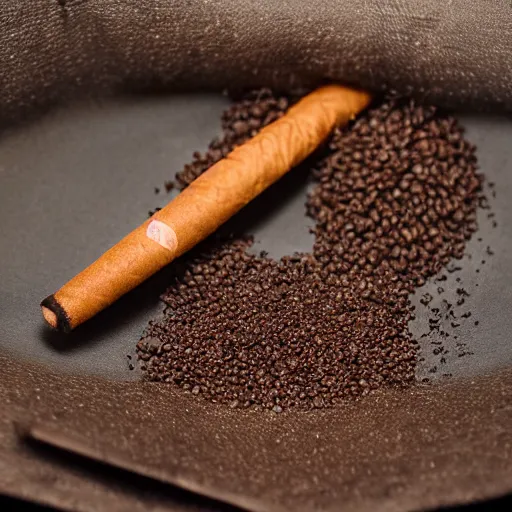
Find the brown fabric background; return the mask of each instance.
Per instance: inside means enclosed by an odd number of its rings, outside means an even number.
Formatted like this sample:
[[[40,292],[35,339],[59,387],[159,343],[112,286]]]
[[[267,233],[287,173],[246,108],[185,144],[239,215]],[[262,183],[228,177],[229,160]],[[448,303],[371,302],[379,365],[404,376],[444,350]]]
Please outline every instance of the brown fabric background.
[[[315,1],[293,0],[118,0],[3,0],[0,16],[0,119],[7,120],[36,105],[47,105],[79,94],[135,88],[216,89],[267,85],[283,88],[310,86],[323,81],[343,81],[376,91],[393,89],[441,104],[512,110],[512,6],[509,0],[416,0],[323,0]]]
[[[512,469],[512,374],[510,370],[486,377],[412,389],[406,393],[384,391],[345,408],[311,414],[292,412],[280,415],[236,411],[211,405],[155,384],[118,383],[87,377],[56,375],[36,365],[16,362],[0,355],[1,374],[0,397],[4,409],[0,424],[0,490],[78,511],[145,510],[215,510],[215,506],[198,500],[194,506],[173,488],[150,486],[144,478],[123,478],[71,460],[48,456],[53,452],[36,450],[19,441],[11,421],[15,418],[21,431],[42,441],[166,482],[253,511],[343,510],[348,512],[373,510],[386,511],[422,510],[441,505],[500,495],[510,490]]]

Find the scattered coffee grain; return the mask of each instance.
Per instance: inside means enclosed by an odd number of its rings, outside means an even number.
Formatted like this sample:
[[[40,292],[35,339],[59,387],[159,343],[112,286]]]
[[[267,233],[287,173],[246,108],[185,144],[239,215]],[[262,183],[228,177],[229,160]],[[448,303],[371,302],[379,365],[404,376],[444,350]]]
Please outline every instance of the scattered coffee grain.
[[[335,131],[324,154],[311,171],[317,183],[307,201],[307,213],[315,220],[313,254],[299,254],[276,261],[245,252],[251,241],[241,237],[224,240],[215,235],[187,257],[184,271],[177,276],[163,297],[167,306],[163,320],[151,324],[136,349],[147,379],[174,384],[212,401],[235,407],[260,406],[279,412],[287,407],[312,408],[330,407],[348,398],[364,395],[384,385],[408,386],[413,382],[418,349],[406,326],[412,315],[409,294],[454,258],[462,257],[466,241],[476,229],[476,210],[480,200],[482,179],[476,171],[475,148],[465,140],[455,119],[409,101],[389,100],[368,111],[349,127]],[[233,105],[223,116],[224,137],[212,142],[206,155],[194,154],[194,161],[176,176],[181,189],[265,125],[282,116],[290,100],[276,97],[264,89]]]

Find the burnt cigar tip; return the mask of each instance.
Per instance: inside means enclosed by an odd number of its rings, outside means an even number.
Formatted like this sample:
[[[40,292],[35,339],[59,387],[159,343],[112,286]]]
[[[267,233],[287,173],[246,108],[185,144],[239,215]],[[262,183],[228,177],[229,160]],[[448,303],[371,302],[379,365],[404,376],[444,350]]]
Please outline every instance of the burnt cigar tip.
[[[65,310],[52,294],[41,301],[41,306],[43,317],[50,327],[59,331],[66,333],[68,333],[72,330],[69,318]]]

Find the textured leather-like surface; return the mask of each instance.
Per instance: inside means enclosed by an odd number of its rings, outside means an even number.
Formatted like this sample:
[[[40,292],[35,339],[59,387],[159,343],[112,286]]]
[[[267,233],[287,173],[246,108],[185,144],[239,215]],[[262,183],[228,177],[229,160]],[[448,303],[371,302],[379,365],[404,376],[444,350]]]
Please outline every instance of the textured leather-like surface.
[[[512,7],[509,0],[450,0],[353,0],[342,2],[335,0],[308,1],[298,0],[106,0],[4,0],[0,14],[0,119],[16,117],[27,108],[47,105],[73,96],[130,88],[218,89],[264,85],[284,88],[307,87],[325,81],[340,81],[377,91],[393,89],[447,105],[489,106],[502,110],[512,108]]]
[[[512,406],[512,372],[508,370],[494,375],[432,387],[412,389],[406,393],[383,392],[345,408],[315,413],[290,413],[279,415],[234,411],[204,403],[168,388],[150,384],[118,383],[87,377],[55,375],[39,367],[1,357],[0,399],[4,410],[0,424],[0,490],[79,510],[88,511],[133,510],[187,509],[185,504],[173,505],[172,490],[150,494],[145,480],[130,479],[124,482],[98,472],[43,457],[17,441],[11,421],[15,418],[30,436],[79,453],[252,510],[306,510],[387,511],[420,510],[446,503],[482,498],[509,491],[512,468]]]

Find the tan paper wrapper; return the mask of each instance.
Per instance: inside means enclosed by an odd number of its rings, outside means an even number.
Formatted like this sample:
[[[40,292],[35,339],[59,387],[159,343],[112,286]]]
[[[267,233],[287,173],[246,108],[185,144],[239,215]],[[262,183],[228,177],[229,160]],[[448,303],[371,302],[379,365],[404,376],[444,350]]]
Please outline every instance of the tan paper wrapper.
[[[248,203],[314,151],[326,138],[335,126],[345,124],[368,105],[370,98],[366,93],[339,86],[327,86],[317,90],[305,97],[290,109],[285,116],[263,129],[260,133],[213,166],[166,206],[129,234],[92,264],[42,303],[44,317],[53,328],[69,331],[92,317],[207,237]]]

